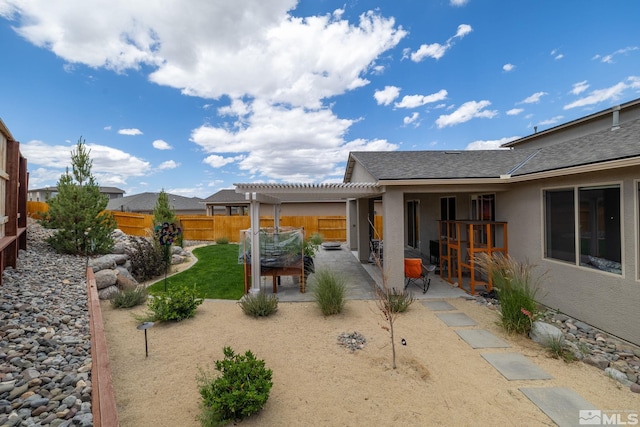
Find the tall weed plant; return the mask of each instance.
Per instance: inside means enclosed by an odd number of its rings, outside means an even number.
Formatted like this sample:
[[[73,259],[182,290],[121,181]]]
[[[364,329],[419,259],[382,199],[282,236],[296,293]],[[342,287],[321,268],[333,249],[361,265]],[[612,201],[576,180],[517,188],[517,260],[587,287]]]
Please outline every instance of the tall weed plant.
[[[344,306],[346,299],[345,297],[346,291],[345,279],[334,272],[327,269],[322,269],[315,272],[315,285],[313,289],[314,298],[322,312],[326,316],[340,313]]]
[[[482,252],[475,259],[477,265],[491,278],[493,287],[496,289],[500,306],[500,324],[508,333],[528,334],[532,326],[532,320],[537,318],[539,310],[536,301],[536,296],[539,290],[542,277],[533,275],[534,265],[520,262],[509,256],[498,253],[491,255]]]

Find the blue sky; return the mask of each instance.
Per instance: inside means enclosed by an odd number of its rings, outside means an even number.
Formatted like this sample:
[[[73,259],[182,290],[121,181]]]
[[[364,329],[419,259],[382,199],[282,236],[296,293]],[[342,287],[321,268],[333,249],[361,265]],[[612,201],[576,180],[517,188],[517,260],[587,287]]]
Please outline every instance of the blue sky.
[[[341,182],[349,151],[492,149],[505,142],[579,118],[640,97],[640,2],[631,0],[613,2],[590,0],[403,0],[385,1],[281,0],[191,1],[93,0],[0,0],[0,38],[4,60],[0,72],[0,115],[28,159],[31,189],[55,184],[70,161],[70,153],[81,136],[91,150],[93,173],[100,185],[120,187],[127,195],[164,190],[185,196],[206,197],[235,183],[266,182]]]

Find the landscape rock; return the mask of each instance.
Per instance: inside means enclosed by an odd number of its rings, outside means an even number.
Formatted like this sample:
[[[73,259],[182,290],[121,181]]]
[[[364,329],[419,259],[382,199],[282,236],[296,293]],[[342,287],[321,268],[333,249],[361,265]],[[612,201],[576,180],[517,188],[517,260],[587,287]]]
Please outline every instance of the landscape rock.
[[[117,284],[117,271],[112,269],[103,269],[95,272],[95,276],[96,286],[98,290],[104,289]]]
[[[564,337],[562,331],[557,327],[547,323],[539,321],[534,321],[530,333],[530,337],[533,341],[546,346],[549,342],[558,341],[563,341]]]

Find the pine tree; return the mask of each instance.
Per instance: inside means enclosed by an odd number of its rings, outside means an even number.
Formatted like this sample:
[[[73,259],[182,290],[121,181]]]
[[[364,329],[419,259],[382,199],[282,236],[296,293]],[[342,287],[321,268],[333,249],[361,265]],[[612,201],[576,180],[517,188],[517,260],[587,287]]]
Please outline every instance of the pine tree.
[[[158,196],[155,207],[154,206],[153,217],[154,225],[161,225],[166,222],[167,223],[172,224],[176,222],[176,217],[174,212],[171,208],[169,202],[168,194],[162,189]]]
[[[118,224],[110,213],[105,211],[108,201],[108,197],[100,193],[99,187],[91,173],[92,163],[90,152],[86,147],[84,140],[80,138],[75,149],[71,151],[72,172],[67,168],[65,172],[60,178],[57,185],[58,194],[49,201],[49,210],[47,216],[43,222],[45,226],[56,229],[55,233],[48,239],[48,243],[57,251],[63,253],[82,255],[89,255],[107,253],[113,248],[113,240],[111,234]]]

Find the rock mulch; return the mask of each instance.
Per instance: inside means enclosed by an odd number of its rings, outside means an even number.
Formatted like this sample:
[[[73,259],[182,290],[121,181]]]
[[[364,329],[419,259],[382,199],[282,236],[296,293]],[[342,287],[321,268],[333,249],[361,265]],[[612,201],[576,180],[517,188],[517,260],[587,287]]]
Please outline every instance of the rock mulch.
[[[610,335],[590,325],[554,310],[548,309],[541,314],[539,321],[551,326],[556,331],[552,330],[551,335],[555,333],[562,337],[564,348],[572,354],[574,358],[603,370],[603,373],[615,379],[635,393],[640,393],[640,348]],[[474,297],[476,301],[494,310],[499,310],[499,301],[487,294]]]
[[[91,379],[90,332],[86,290],[85,271],[86,258],[55,254],[44,241],[48,231],[35,224],[29,226],[27,233],[27,251],[20,251],[16,269],[8,268],[4,271],[0,297],[0,426],[49,426],[56,427],[79,426],[92,426],[91,397],[92,388]]]
[[[366,338],[361,334],[356,331],[352,332],[344,332],[339,335],[337,340],[339,345],[343,346],[352,351],[352,352],[363,349],[366,343]]]

